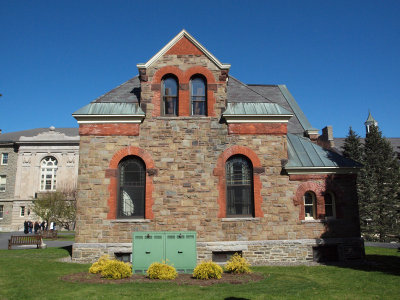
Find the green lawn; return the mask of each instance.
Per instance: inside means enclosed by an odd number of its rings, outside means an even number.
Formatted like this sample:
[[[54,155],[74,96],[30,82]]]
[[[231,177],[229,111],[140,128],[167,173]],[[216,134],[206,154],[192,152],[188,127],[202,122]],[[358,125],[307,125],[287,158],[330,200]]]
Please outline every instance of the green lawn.
[[[323,298],[334,299],[399,299],[400,291],[400,253],[395,249],[369,248],[367,250],[367,258],[370,264],[365,266],[349,268],[332,266],[296,267],[256,267],[252,270],[265,274],[265,279],[261,282],[237,285],[220,284],[208,287],[190,286],[178,286],[172,283],[155,281],[154,283],[98,284],[72,283],[60,281],[59,277],[66,274],[87,271],[90,265],[75,264],[58,262],[55,260],[69,254],[66,250],[53,248],[45,249],[9,250],[0,250],[0,299],[133,299],[225,299],[230,297],[250,299],[319,299]]]

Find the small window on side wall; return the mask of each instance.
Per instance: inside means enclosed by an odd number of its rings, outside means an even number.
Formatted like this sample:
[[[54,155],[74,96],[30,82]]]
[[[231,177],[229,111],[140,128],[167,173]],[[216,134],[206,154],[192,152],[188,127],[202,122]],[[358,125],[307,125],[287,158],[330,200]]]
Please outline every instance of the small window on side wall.
[[[177,116],[178,114],[178,81],[173,76],[169,75],[162,80],[162,106],[163,104],[162,111],[163,115],[168,116]]]
[[[1,161],[1,165],[8,165],[8,153],[2,153]]]
[[[309,220],[316,219],[316,198],[314,193],[309,191],[304,194],[304,202],[305,216],[305,220]]]
[[[324,196],[325,204],[325,217],[328,218],[336,218],[336,212],[335,197],[333,193],[331,192],[326,192]]]
[[[191,111],[192,115],[201,115],[205,116],[207,113],[207,101],[206,97],[207,93],[206,88],[206,83],[205,79],[198,75],[191,78],[190,82],[191,104]]]

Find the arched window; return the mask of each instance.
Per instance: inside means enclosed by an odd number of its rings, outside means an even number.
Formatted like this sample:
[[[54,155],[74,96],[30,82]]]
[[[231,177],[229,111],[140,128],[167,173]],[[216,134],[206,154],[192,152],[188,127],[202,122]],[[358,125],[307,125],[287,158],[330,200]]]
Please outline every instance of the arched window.
[[[316,198],[314,193],[309,191],[304,194],[304,201],[305,217],[306,221],[308,219],[316,219]]]
[[[163,114],[168,116],[177,116],[178,114],[178,82],[173,76],[169,75],[162,80],[162,88],[163,110]]]
[[[335,197],[333,193],[331,192],[326,192],[324,196],[325,204],[325,217],[330,218],[336,218],[336,212],[335,201]]]
[[[133,156],[128,156],[119,163],[119,171],[118,212],[118,217],[123,218],[145,218],[145,197],[146,175],[146,168],[144,162],[139,157]]]
[[[237,155],[228,159],[226,163],[226,182],[227,194],[226,204],[227,202],[226,215],[229,217],[250,217],[254,216],[253,186],[253,170],[251,162],[244,156]]]
[[[206,95],[207,93],[206,88],[206,84],[205,79],[204,79],[200,76],[195,76],[191,78],[190,82],[191,104],[191,110],[192,115],[206,115],[207,113],[207,102]]]
[[[41,179],[40,190],[43,191],[55,191],[56,189],[56,179],[58,164],[57,159],[53,157],[49,156],[42,159],[41,164]]]

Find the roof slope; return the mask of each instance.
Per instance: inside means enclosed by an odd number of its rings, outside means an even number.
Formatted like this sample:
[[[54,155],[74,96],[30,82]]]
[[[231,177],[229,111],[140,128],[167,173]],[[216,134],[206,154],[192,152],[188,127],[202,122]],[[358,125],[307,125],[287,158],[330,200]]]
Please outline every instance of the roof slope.
[[[5,133],[0,135],[0,143],[13,142],[17,142],[22,137],[20,136],[28,137],[32,137],[42,133],[50,131],[49,130],[49,128],[35,128],[37,129],[32,129],[20,131]],[[78,128],[55,128],[55,132],[58,132],[66,135],[67,136],[79,136]]]
[[[140,77],[136,76],[118,86],[105,94],[92,101],[98,103],[111,103],[115,102],[130,103],[140,103],[140,93],[141,91],[139,78]]]
[[[344,157],[340,155],[335,152],[325,149],[313,143],[308,139],[292,134],[288,134],[288,154],[289,158],[288,162],[285,166],[285,169],[298,168],[358,168],[362,166],[360,164],[350,159]]]

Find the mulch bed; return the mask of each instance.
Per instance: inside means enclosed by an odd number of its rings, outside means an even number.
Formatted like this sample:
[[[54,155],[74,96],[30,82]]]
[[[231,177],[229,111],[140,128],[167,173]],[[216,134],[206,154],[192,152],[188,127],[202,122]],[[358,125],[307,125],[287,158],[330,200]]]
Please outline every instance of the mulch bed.
[[[201,280],[193,278],[191,274],[179,274],[176,279],[172,280],[162,280],[150,279],[143,275],[137,274],[132,275],[132,277],[128,278],[120,279],[116,280],[101,278],[101,274],[93,274],[86,272],[82,272],[80,273],[76,273],[63,276],[61,279],[62,280],[70,282],[89,283],[110,284],[118,284],[135,282],[136,283],[144,283],[167,282],[171,282],[175,283],[179,285],[191,285],[208,286],[216,284],[226,283],[231,284],[242,284],[252,282],[257,282],[262,280],[265,278],[263,274],[258,273],[242,274],[236,274],[224,273],[221,279],[217,280],[218,279]]]

